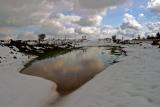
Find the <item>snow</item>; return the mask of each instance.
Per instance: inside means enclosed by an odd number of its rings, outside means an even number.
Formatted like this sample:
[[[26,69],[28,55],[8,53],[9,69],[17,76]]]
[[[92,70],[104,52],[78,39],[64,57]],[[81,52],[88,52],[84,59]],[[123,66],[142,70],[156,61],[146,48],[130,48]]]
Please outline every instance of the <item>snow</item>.
[[[0,107],[160,107],[160,49],[152,46],[148,44],[143,44],[142,46],[136,45],[124,46],[127,52],[128,56],[119,58],[120,62],[108,67],[104,71],[100,73],[94,78],[85,84],[77,90],[70,94],[65,96],[61,96],[56,102],[55,100],[57,97],[57,93],[53,90],[55,90],[55,85],[48,81],[40,78],[22,75],[17,72],[18,67],[20,64],[22,69],[22,61],[28,61],[29,59],[25,56],[17,55],[19,56],[16,63],[0,65]],[[4,52],[4,48],[0,46],[0,52]],[[2,56],[7,55],[6,53]]]
[[[160,50],[156,48],[149,45],[141,46],[143,47],[137,46],[126,46],[126,48],[124,48],[128,51],[128,55],[127,57],[123,57],[120,59],[121,63],[117,63],[112,66],[111,66],[98,75],[92,80],[87,83],[79,89],[76,91],[62,98],[55,104],[48,107],[107,107],[160,107],[160,65],[159,67],[160,59]]]
[[[23,63],[25,63],[30,60],[28,57],[21,54],[17,52],[13,51],[13,54],[10,54],[10,50],[11,51],[9,48],[0,46],[0,56],[2,57],[0,60],[1,60],[0,67],[0,107],[39,107],[44,104],[45,104],[48,99],[49,98],[51,93],[54,86],[54,84],[46,80],[40,78],[28,76],[21,74],[18,71],[23,67]],[[17,59],[12,58],[16,55]],[[55,95],[57,94],[55,93],[54,93]]]

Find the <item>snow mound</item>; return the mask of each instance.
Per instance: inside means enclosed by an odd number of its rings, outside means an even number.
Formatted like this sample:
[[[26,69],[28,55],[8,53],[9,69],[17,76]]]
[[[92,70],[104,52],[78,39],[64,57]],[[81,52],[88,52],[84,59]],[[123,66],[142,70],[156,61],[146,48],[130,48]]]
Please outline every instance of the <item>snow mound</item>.
[[[18,71],[23,67],[23,63],[25,63],[31,59],[28,59],[28,56],[24,56],[24,55],[15,51],[14,52],[15,48],[11,49],[7,47],[1,46],[0,47],[0,62],[1,60],[0,67],[0,107],[39,107],[48,100],[48,96],[49,98],[51,93],[52,88],[53,90],[54,84],[46,80],[40,78],[28,76],[21,74]],[[57,96],[57,93],[51,94]]]

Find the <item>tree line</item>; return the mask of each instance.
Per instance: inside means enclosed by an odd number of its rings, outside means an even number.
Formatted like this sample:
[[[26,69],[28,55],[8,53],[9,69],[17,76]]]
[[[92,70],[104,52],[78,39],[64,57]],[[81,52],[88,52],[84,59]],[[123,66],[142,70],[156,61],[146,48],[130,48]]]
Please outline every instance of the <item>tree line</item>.
[[[156,36],[151,35],[153,36],[148,35],[146,39],[160,39],[160,32],[156,33]]]

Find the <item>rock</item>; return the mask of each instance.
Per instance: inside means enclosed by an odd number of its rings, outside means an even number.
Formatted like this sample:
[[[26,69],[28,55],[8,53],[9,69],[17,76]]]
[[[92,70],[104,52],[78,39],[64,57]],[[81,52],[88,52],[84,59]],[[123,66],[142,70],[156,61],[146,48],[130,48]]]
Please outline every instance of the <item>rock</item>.
[[[17,57],[15,56],[12,58],[17,59]]]
[[[11,50],[10,54],[14,54]]]
[[[152,45],[159,45],[159,41],[157,40],[153,40]]]

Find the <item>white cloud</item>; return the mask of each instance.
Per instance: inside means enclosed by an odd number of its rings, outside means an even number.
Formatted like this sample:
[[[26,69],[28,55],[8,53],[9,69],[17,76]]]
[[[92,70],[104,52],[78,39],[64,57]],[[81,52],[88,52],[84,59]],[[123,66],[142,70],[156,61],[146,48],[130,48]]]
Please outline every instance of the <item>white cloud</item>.
[[[80,34],[95,34],[100,33],[100,29],[96,27],[83,27],[76,29],[76,32]]]
[[[142,17],[144,17],[144,15],[145,14],[141,13],[137,16]]]
[[[80,17],[82,16],[74,15],[64,15],[63,13],[59,13],[57,14],[53,14],[41,20],[40,22],[43,23],[46,21],[53,21],[57,23],[61,23],[62,25],[63,26],[68,25],[66,26],[73,25],[82,18]]]
[[[75,12],[81,16],[82,16],[80,20],[80,21],[77,22],[77,24],[79,24],[81,26],[99,26],[101,23],[104,16],[105,14],[106,16],[106,11],[109,9],[113,9],[117,7],[117,5],[119,5],[127,1],[128,0],[73,0],[76,1],[74,5],[75,5],[74,8]]]
[[[75,28],[69,28],[65,29],[65,34],[74,34],[75,32]]]
[[[122,29],[119,27],[108,26],[106,27],[102,30],[102,34],[106,35],[106,36],[111,38],[114,34],[115,36],[116,34],[117,38],[122,39],[122,37],[125,39],[129,39],[137,37],[139,35],[144,36],[141,34],[143,33],[138,30],[132,29],[127,29],[129,28],[125,29]]]
[[[109,7],[110,10],[114,10],[117,9],[117,6],[113,6]]]
[[[83,26],[99,26],[100,25],[103,18],[103,17],[99,15],[96,15],[92,16],[88,16],[80,18],[80,20],[76,22],[78,25]]]
[[[130,14],[126,13],[125,13],[123,18],[123,22],[121,26],[122,29],[131,29],[138,30],[142,29],[142,25],[135,19],[135,17]]]
[[[139,34],[142,38],[144,36],[143,33],[143,32],[131,29],[120,29],[118,33],[116,34],[121,37],[123,36],[125,38],[130,39],[128,38],[133,38],[138,37]]]
[[[150,0],[148,3],[148,8],[149,8],[154,11],[159,12],[160,12],[160,0]]]
[[[57,20],[60,20],[62,22],[67,22],[65,21],[70,22],[75,22],[80,20],[80,16],[74,15],[65,15],[61,13],[59,15],[58,13]]]
[[[118,35],[117,34],[119,30],[119,28],[117,27],[115,27],[107,25],[108,26],[105,26],[102,30],[102,34],[105,35],[107,35],[105,36],[110,38],[114,35]]]
[[[143,27],[136,19],[133,15],[126,13],[124,15],[122,25],[121,23],[120,27],[114,27],[110,26],[112,27],[107,27],[107,30],[106,28],[105,33],[107,33],[111,35],[117,35],[117,37],[121,39],[123,37],[125,38],[123,39],[128,39],[138,37],[136,36],[141,35],[143,38],[144,33],[143,35],[143,29],[142,29]]]
[[[150,32],[155,33],[159,32],[160,30],[160,22],[153,22],[155,23],[151,22],[146,25]]]

